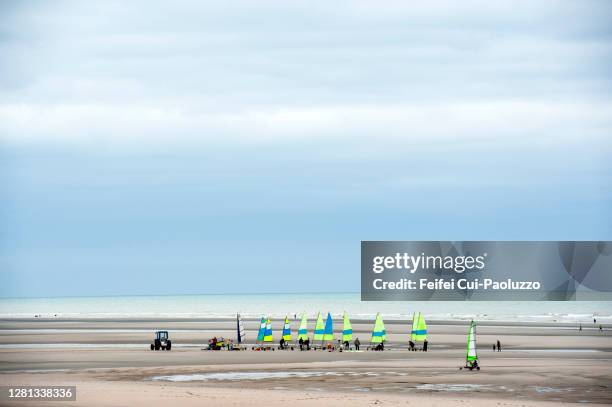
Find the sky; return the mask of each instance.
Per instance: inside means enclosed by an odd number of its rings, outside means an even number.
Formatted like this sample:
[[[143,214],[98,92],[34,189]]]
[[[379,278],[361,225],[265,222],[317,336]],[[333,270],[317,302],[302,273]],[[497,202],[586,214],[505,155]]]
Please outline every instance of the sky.
[[[1,2],[0,10],[0,297],[345,291],[359,291],[361,240],[612,240],[612,3],[605,1],[430,1],[422,3],[398,1],[244,1],[210,2],[181,0],[170,2],[143,1],[67,2]]]

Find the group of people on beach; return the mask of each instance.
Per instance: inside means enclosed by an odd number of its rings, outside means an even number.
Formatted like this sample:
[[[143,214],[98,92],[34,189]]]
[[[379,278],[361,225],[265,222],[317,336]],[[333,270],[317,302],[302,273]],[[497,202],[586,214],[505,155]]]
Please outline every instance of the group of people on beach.
[[[331,343],[327,343],[325,348],[330,351],[332,351],[336,349],[341,350],[350,350],[350,345],[349,341],[344,341],[338,340],[338,344],[336,348]],[[309,350],[311,349],[310,344],[310,338],[307,337],[306,339],[300,338],[298,341],[300,351]],[[361,344],[359,338],[356,338],[354,341],[355,350],[359,350]],[[286,349],[286,344],[282,338],[279,345],[281,349]]]
[[[208,350],[220,350],[225,349],[230,350],[234,350],[234,343],[232,339],[227,339],[214,337],[208,340]]]
[[[417,351],[416,345],[411,339],[409,342],[409,350],[412,351]],[[423,344],[422,351],[427,352],[428,348],[428,341],[426,340],[424,340]]]
[[[225,349],[230,350],[236,350],[236,347],[232,339],[217,338],[216,336],[208,340],[208,345],[207,350],[221,350]],[[330,341],[322,348],[331,352],[336,350],[343,351],[350,350],[350,342],[338,340],[337,346],[334,346]],[[311,350],[311,343],[310,338],[300,338],[298,341],[299,349],[300,351]],[[279,346],[280,351],[290,348],[290,343],[283,338],[280,339]],[[375,351],[383,351],[385,348],[384,341],[371,348]],[[354,348],[357,352],[360,350],[361,343],[358,337],[353,342]],[[409,341],[409,351],[417,351],[416,345],[413,341]],[[421,350],[427,353],[428,347],[428,341],[424,340]],[[500,350],[500,341],[497,341],[497,346]],[[492,345],[495,351],[496,345]],[[291,346],[291,350],[293,350],[293,346]]]

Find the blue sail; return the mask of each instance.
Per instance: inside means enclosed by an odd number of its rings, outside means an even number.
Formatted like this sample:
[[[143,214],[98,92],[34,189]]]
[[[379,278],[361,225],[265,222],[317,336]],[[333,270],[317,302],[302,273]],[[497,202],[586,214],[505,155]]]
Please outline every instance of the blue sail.
[[[325,324],[323,339],[323,340],[328,341],[332,341],[334,340],[333,331],[333,322],[332,318],[331,313],[328,312],[327,318]]]

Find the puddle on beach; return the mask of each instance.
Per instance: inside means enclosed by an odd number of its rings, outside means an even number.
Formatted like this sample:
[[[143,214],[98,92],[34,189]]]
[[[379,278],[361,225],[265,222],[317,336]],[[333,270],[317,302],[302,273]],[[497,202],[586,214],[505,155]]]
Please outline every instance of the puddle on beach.
[[[543,386],[530,386],[530,388],[534,390],[538,393],[557,393],[569,391],[572,389],[564,389],[551,387]]]
[[[590,353],[603,352],[602,350],[594,349],[566,349],[562,348],[556,349],[531,349],[511,348],[507,348],[506,351],[525,352],[539,352],[562,353]]]
[[[267,379],[290,378],[303,378],[325,376],[335,376],[342,375],[342,373],[336,372],[306,371],[296,371],[264,372],[233,372],[211,373],[207,373],[180,375],[154,376],[149,380],[158,381],[185,382],[194,381],[207,381],[211,380],[220,381],[259,380]]]
[[[432,391],[443,392],[447,391],[450,392],[465,392],[484,389],[488,387],[487,385],[471,384],[422,384],[416,386],[417,391],[418,390]]]
[[[0,371],[0,374],[20,374],[41,373],[59,373],[68,372],[71,370],[69,369],[55,369],[51,368],[49,369],[30,369],[16,370],[12,370]]]

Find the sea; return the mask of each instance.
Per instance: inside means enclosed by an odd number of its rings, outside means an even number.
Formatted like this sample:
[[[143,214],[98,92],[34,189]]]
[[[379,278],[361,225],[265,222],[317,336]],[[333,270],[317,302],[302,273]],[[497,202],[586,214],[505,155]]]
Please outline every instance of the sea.
[[[304,312],[314,318],[318,312],[340,316],[346,310],[353,319],[372,319],[379,312],[387,319],[411,319],[413,312],[423,312],[429,320],[482,320],[520,322],[550,322],[587,323],[596,318],[599,323],[612,323],[612,301],[554,301],[546,302],[480,301],[452,302],[432,301],[428,302],[388,301],[362,302],[359,293],[293,293],[289,294],[223,294],[160,296],[59,297],[51,298],[0,298],[0,319],[34,318],[111,319],[196,318],[234,318],[237,312],[245,318],[258,318],[264,315],[277,318],[300,316]]]

